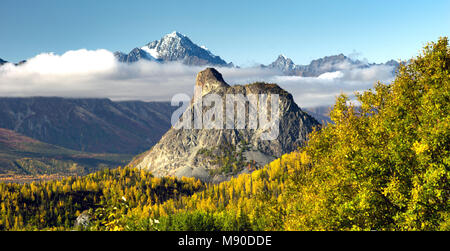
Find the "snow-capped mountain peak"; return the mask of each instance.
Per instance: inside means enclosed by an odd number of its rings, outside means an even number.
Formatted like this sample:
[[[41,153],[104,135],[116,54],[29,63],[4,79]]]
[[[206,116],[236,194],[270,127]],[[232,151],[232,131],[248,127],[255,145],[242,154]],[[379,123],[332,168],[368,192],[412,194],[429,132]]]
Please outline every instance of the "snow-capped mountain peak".
[[[141,56],[138,58],[134,58],[133,55],[128,54],[128,57],[124,57],[125,54],[116,53],[120,62],[134,62],[143,59],[148,59],[162,62],[179,61],[188,65],[213,65],[224,66],[229,64],[218,56],[216,56],[204,46],[201,47],[192,42],[188,37],[176,31],[167,34],[160,39],[149,43],[146,45],[139,48],[140,55],[144,53],[148,55],[147,57]],[[126,61],[122,60],[126,58]]]

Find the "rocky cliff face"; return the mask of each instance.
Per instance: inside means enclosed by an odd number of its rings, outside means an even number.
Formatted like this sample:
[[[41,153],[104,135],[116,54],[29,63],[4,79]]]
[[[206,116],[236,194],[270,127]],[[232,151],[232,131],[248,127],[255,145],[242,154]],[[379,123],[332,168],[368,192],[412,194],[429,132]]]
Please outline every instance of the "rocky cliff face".
[[[253,95],[266,94],[270,97],[279,95],[279,136],[272,140],[265,140],[262,136],[269,129],[260,127],[256,128],[250,125],[250,120],[248,115],[243,126],[236,120],[231,123],[233,129],[226,129],[228,120],[224,114],[224,123],[220,129],[191,129],[172,127],[153,148],[134,159],[131,164],[143,169],[152,171],[155,176],[164,176],[168,175],[177,176],[196,177],[206,181],[219,182],[239,173],[248,172],[264,165],[285,153],[295,150],[304,143],[308,135],[319,123],[296,105],[291,95],[275,84],[256,83],[247,85],[229,86],[223,79],[221,74],[211,67],[198,74],[196,84],[202,91],[200,97],[205,98],[209,94],[217,94],[226,104],[226,97],[232,94],[236,95],[241,94],[246,97]],[[191,125],[195,125],[195,117],[190,113],[196,104],[196,99],[192,99],[188,110],[182,115],[182,120],[186,119]],[[247,115],[251,106],[249,101],[244,106],[234,105],[235,110],[234,117],[243,112]],[[203,116],[214,108],[212,105],[208,106],[203,105],[202,114]],[[262,107],[261,99],[257,109]]]

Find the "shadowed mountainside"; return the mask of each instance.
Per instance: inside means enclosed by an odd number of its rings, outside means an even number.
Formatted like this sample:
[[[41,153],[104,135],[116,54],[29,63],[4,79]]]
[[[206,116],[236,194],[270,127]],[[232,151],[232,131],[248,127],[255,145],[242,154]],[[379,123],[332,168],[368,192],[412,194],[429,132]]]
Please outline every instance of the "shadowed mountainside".
[[[0,128],[5,128],[46,143],[80,151],[103,153],[112,153],[135,154],[141,152],[155,144],[170,127],[170,119],[172,112],[178,107],[172,107],[169,102],[148,102],[134,101],[114,102],[108,99],[79,99],[52,97],[31,97],[29,98],[0,98]]]
[[[106,168],[114,168],[120,165],[124,165],[131,157],[130,155],[118,154],[98,154],[76,151],[45,143],[39,141],[19,134],[7,129],[0,128],[0,181],[6,177],[23,176],[58,175],[62,176],[73,175],[84,175]]]

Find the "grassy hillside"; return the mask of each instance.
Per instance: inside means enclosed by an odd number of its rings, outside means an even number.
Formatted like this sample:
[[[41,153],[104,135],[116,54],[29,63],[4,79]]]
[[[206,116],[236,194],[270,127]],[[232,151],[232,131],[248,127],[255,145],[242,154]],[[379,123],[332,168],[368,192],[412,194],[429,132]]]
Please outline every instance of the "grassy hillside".
[[[108,154],[96,154],[77,151],[67,149],[38,141],[14,132],[10,130],[0,128],[0,181],[7,181],[24,182],[34,180],[56,178],[72,175],[84,175],[106,168],[114,168],[120,165],[125,165],[131,157],[130,155]]]

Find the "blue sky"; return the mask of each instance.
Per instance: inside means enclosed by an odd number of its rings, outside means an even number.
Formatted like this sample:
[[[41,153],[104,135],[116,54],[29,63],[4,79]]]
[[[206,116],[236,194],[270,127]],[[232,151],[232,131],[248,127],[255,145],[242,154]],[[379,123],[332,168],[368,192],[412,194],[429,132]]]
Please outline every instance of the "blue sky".
[[[200,0],[180,1],[170,1],[68,0],[0,0],[0,58],[13,62],[32,57],[42,52],[54,52],[60,54],[68,50],[81,49],[97,49],[102,48],[112,51],[120,50],[127,52],[133,48],[160,38],[165,34],[176,30],[188,36],[197,44],[207,46],[213,53],[239,65],[250,65],[256,63],[271,63],[281,52],[298,64],[307,64],[313,59],[328,55],[343,53],[347,55],[354,54],[373,62],[384,62],[390,59],[407,59],[416,55],[427,41],[435,41],[440,36],[450,36],[450,0],[419,1],[413,0],[371,0],[263,1],[250,0],[204,1]]]

